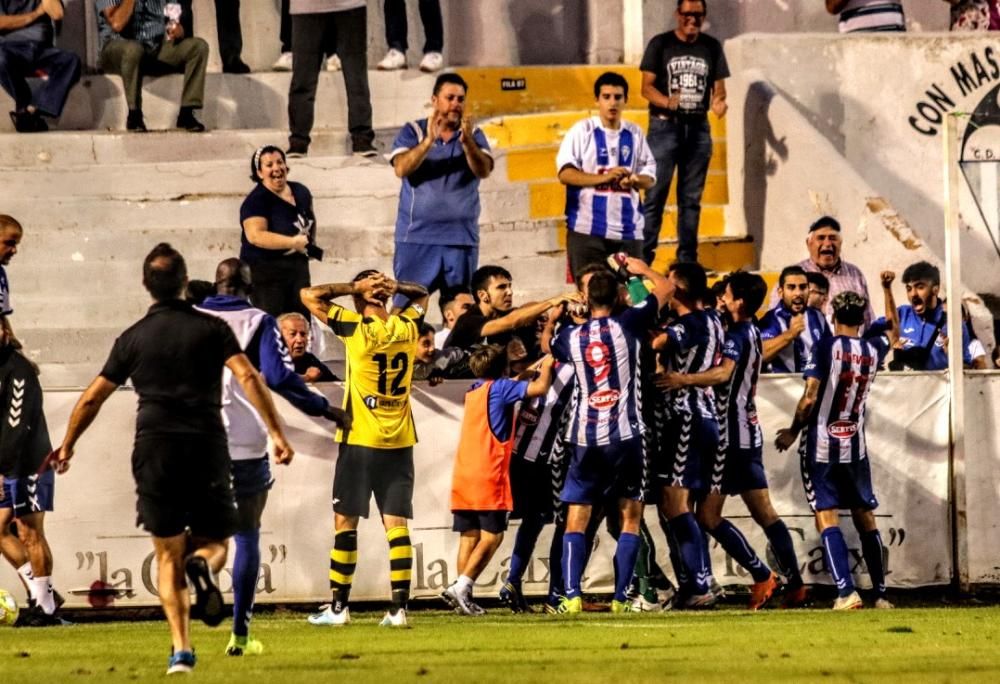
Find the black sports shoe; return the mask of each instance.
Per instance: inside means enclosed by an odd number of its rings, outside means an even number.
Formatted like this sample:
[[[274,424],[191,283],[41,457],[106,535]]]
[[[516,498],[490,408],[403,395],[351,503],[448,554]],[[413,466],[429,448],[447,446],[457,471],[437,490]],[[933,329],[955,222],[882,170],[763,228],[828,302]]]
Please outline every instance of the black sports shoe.
[[[352,143],[352,154],[368,158],[374,157],[378,155],[378,152],[371,140],[358,138],[360,139],[354,139]]]
[[[9,114],[16,131],[20,133],[29,133],[44,132],[48,131],[48,125],[40,114],[36,112],[25,111],[18,112],[12,111]]]
[[[196,602],[192,609],[192,616],[200,618],[207,626],[216,626],[221,623],[225,615],[225,608],[223,596],[213,578],[206,560],[200,556],[190,555],[185,562],[185,574],[195,589],[196,595]]]
[[[48,615],[39,605],[33,605],[25,610],[21,611],[14,626],[17,627],[42,627],[70,625],[70,623],[54,615]]]
[[[234,62],[223,65],[223,72],[233,74],[247,74],[251,73],[251,68],[240,59],[238,59]]]
[[[293,142],[289,146],[286,152],[286,158],[302,158],[308,156],[308,144],[303,143]]]
[[[147,128],[145,124],[142,111],[137,109],[138,110],[129,110],[126,123],[126,129],[130,131],[142,133],[147,132]]]
[[[176,127],[191,132],[196,133],[205,132],[206,126],[195,118],[192,107],[181,107],[179,115],[176,122]]]

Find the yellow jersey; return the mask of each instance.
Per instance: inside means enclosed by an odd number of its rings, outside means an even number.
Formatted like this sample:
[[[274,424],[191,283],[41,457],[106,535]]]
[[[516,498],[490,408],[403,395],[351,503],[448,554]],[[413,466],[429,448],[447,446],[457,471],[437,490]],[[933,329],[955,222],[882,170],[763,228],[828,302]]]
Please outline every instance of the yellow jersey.
[[[394,314],[384,321],[379,318],[367,317],[334,304],[328,312],[328,325],[345,344],[347,357],[344,408],[353,418],[350,431],[337,430],[337,442],[373,448],[392,449],[413,446],[417,441],[410,403],[410,393],[414,358],[419,335],[418,328],[425,314],[421,307],[412,305],[400,314]]]

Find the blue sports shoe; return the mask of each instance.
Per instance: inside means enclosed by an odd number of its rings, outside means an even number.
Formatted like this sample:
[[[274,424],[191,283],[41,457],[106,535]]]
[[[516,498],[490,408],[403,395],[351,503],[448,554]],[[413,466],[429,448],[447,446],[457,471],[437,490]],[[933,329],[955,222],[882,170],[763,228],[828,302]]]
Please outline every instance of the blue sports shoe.
[[[180,651],[172,654],[168,661],[168,666],[167,675],[180,674],[188,674],[192,672],[196,662],[196,657],[193,651]]]

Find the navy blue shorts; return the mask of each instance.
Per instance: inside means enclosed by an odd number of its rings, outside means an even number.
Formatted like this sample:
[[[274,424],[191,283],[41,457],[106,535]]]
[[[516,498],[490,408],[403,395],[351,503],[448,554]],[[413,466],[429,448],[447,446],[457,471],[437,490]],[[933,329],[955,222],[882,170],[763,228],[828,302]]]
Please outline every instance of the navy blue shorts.
[[[232,461],[233,486],[235,495],[238,499],[248,497],[270,489],[274,482],[267,456],[258,459],[238,460]]]
[[[425,286],[431,292],[446,287],[469,285],[472,275],[478,266],[478,246],[456,246],[404,243],[396,242],[393,262],[394,276],[395,280],[415,283]]]
[[[0,508],[6,508],[13,509],[14,518],[22,517],[36,513],[53,511],[55,472],[49,468],[42,475],[34,474],[26,477],[16,478],[4,478],[4,496],[0,503]]]
[[[731,446],[727,449],[719,449],[711,470],[707,475],[710,492],[731,495],[737,495],[747,491],[758,489],[767,489],[768,485],[763,463],[762,447],[742,448]]]
[[[706,465],[713,462],[718,451],[719,435],[718,421],[698,415],[686,413],[675,417],[668,423],[661,437],[655,469],[656,475],[662,486],[681,487],[690,490],[707,490],[708,484],[703,471]]]
[[[496,534],[504,533],[507,529],[510,516],[510,511],[488,511],[466,510],[454,510],[453,531],[461,533],[467,531],[478,530]]]
[[[879,506],[872,489],[870,463],[868,458],[852,463],[817,463],[805,458],[803,449],[801,463],[803,484],[808,502],[813,512],[825,510],[848,509],[874,510]]]
[[[643,500],[643,475],[644,465],[642,439],[636,438],[612,444],[600,446],[573,445],[571,459],[561,497],[562,501],[568,504],[598,504],[622,498],[636,500]]]

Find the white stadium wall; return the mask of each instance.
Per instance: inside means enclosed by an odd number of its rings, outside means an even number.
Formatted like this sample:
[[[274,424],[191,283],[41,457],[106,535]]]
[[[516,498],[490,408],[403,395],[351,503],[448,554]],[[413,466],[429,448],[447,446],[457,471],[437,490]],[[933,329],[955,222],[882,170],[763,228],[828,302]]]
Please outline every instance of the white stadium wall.
[[[948,461],[949,457],[947,383],[944,374],[908,374],[880,377],[871,393],[868,431],[875,489],[880,502],[878,521],[888,553],[888,582],[896,588],[948,584],[952,575]],[[55,556],[54,582],[73,606],[87,606],[87,589],[98,580],[130,592],[116,602],[118,606],[155,604],[155,574],[148,537],[135,526],[135,499],[129,466],[136,395],[126,390],[115,393],[80,444],[70,471],[56,482],[56,510],[45,521]],[[297,457],[289,467],[275,468],[276,481],[264,517],[261,542],[263,564],[258,600],[269,602],[318,602],[328,595],[327,562],[331,533],[330,489],[337,450],[325,421],[306,418],[278,400]],[[414,596],[434,597],[455,577],[456,534],[452,532],[449,508],[451,469],[466,382],[454,382],[432,389],[420,384],[413,393],[415,421],[421,441],[415,449],[416,487],[412,537],[415,545]],[[796,453],[778,454],[771,444],[778,427],[786,426],[802,388],[798,377],[764,377],[759,385],[760,413],[766,438],[765,459],[775,505],[791,529],[807,582],[829,583],[819,543],[803,493]],[[992,432],[970,437],[970,444],[989,444],[992,448],[970,449],[970,482],[976,472],[987,474],[970,495],[970,508],[978,501],[984,518],[970,517],[970,539],[976,578],[997,581],[1000,543],[989,544],[1000,532],[984,513],[996,509],[997,438],[988,420],[969,421],[970,429]],[[388,598],[386,544],[377,516],[361,523],[359,562],[353,595],[359,599]],[[585,584],[591,591],[611,591],[613,542],[603,530]],[[53,440],[59,440],[78,391],[47,391],[44,399]],[[498,590],[509,562],[514,527],[480,581],[482,595]],[[540,540],[525,586],[529,594],[546,592],[549,527]],[[724,584],[749,583],[749,577],[713,543],[715,576]],[[761,552],[767,544],[763,534],[751,523],[742,504],[734,499],[726,511]],[[646,515],[657,540],[660,564],[670,571],[662,536],[652,509]],[[1000,400],[1000,377],[984,375],[978,384]],[[15,573],[4,563],[0,569],[0,587],[17,587]],[[861,559],[857,538],[846,519],[844,527],[854,558]],[[867,587],[863,564],[857,559],[853,568],[858,583]],[[339,402],[341,387],[335,383],[324,387],[328,397]],[[223,589],[232,590],[227,570],[221,577]],[[991,485],[993,489],[989,506],[981,503]]]

